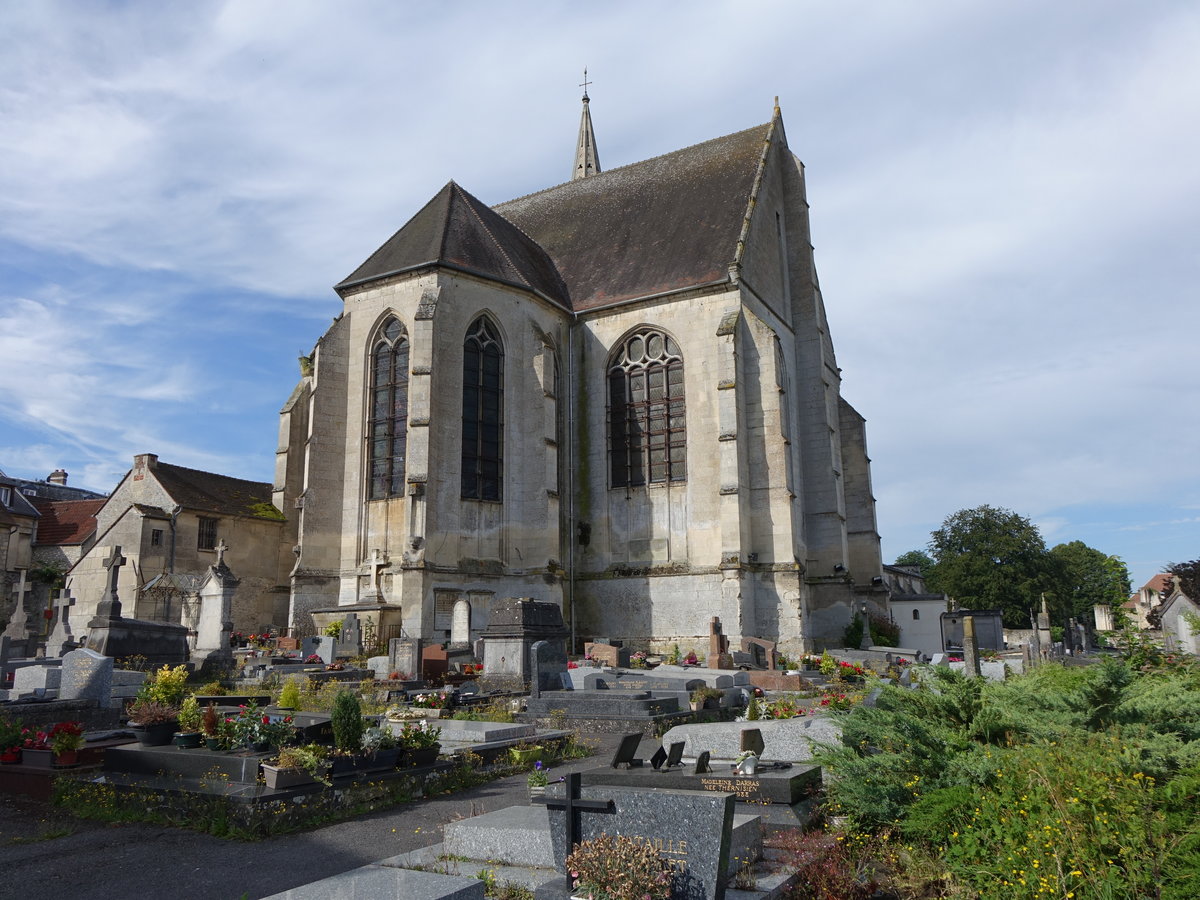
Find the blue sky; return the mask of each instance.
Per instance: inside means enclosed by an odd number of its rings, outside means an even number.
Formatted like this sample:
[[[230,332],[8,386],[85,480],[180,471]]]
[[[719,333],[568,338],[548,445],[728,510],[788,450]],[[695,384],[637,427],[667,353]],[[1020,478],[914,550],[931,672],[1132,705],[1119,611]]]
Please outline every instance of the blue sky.
[[[609,169],[767,121],[778,94],[791,149],[806,162],[816,258],[847,397],[866,418],[885,559],[920,546],[949,513],[984,503],[1011,508],[1037,522],[1049,544],[1077,539],[1125,559],[1139,585],[1168,561],[1200,557],[1200,401],[1193,347],[1200,328],[1200,53],[1200,7],[1191,2],[845,2],[535,3],[237,2],[45,2],[0,4],[0,470],[35,479],[62,466],[74,484],[109,491],[142,451],[177,464],[268,482],[272,477],[278,411],[298,377],[297,363],[341,308],[332,288],[451,178],[487,202],[499,202],[566,180],[572,164],[583,65],[587,65],[601,165]]]

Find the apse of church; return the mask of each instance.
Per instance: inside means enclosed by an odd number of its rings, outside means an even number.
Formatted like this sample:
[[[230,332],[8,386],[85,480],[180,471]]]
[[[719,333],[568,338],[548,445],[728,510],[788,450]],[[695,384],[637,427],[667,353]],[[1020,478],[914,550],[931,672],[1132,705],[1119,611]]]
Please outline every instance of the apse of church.
[[[492,602],[515,595],[560,603],[577,639],[603,634],[637,646],[698,645],[717,615],[729,636],[763,636],[796,650],[834,642],[861,604],[886,607],[862,418],[845,402],[811,254],[802,164],[789,152],[778,106],[770,123],[653,159],[600,173],[586,100],[587,176],[491,208],[451,181],[337,288],[344,309],[302,364],[302,378],[281,413],[275,504],[294,513],[298,537],[291,580],[291,624],[300,626],[312,611],[385,610],[388,627],[435,641],[468,641],[486,627]]]

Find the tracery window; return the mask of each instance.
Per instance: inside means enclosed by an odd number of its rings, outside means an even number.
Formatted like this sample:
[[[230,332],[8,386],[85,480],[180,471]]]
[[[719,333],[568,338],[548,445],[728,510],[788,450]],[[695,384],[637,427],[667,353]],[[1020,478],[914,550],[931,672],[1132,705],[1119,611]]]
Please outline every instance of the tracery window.
[[[404,489],[407,437],[409,371],[409,344],[403,324],[390,317],[384,324],[372,351],[371,408],[369,427],[370,453],[370,499],[380,499],[404,495]]]
[[[485,317],[481,316],[474,321],[468,330],[464,344],[463,363],[462,447],[461,498],[468,499],[502,501],[503,456],[503,348],[495,326]]]
[[[646,328],[629,335],[613,353],[608,370],[609,414],[609,447],[611,482],[614,487],[630,486],[686,480],[686,428],[682,355],[674,340],[661,331]]]

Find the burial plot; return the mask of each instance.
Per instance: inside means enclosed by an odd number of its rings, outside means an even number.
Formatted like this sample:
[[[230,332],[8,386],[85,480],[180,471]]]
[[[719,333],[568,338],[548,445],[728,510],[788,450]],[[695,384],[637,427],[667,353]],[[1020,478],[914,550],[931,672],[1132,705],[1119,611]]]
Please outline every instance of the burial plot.
[[[553,785],[544,802],[549,808],[551,838],[556,866],[561,872],[574,841],[591,840],[604,833],[644,838],[658,850],[674,871],[673,895],[696,900],[723,900],[729,859],[734,812],[733,796],[713,793],[657,789],[651,790],[611,785],[582,785],[578,773],[572,773],[564,785]]]

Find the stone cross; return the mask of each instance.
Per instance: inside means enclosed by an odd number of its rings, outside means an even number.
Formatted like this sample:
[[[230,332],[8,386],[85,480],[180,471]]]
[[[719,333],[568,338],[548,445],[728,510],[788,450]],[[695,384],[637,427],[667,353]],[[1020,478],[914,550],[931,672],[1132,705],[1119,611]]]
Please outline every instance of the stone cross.
[[[23,568],[20,572],[20,580],[16,588],[16,604],[14,610],[4,634],[11,638],[16,642],[24,642],[29,638],[28,627],[28,616],[25,604],[25,594],[29,591],[26,587],[26,572]]]
[[[859,649],[868,650],[873,644],[870,629],[870,621],[866,603],[863,603],[861,607],[862,626],[863,628]]]
[[[368,563],[371,570],[370,583],[372,588],[377,594],[381,594],[380,583],[380,577],[381,569],[388,565],[387,557],[382,554],[377,547],[372,552],[372,556]]]
[[[581,773],[567,774],[564,794],[563,798],[551,797],[534,798],[534,802],[543,804],[551,808],[562,808],[565,812],[565,834],[568,857],[579,843],[581,830],[580,813],[585,811],[611,813],[616,812],[613,800],[581,800]],[[574,887],[574,880],[568,872],[567,881],[568,891]]]
[[[48,640],[48,651],[52,656],[60,657],[77,647],[69,622],[69,608],[75,604],[75,598],[71,597],[68,588],[56,592],[57,596],[52,601],[58,613],[56,625]]]
[[[217,555],[216,560],[216,567],[220,568],[224,566],[224,554],[230,549],[222,537],[214,549]]]
[[[109,555],[103,562],[104,567],[108,570],[105,592],[97,608],[97,618],[121,619],[121,605],[118,594],[119,569],[128,561],[121,553],[120,545],[113,545]]]

